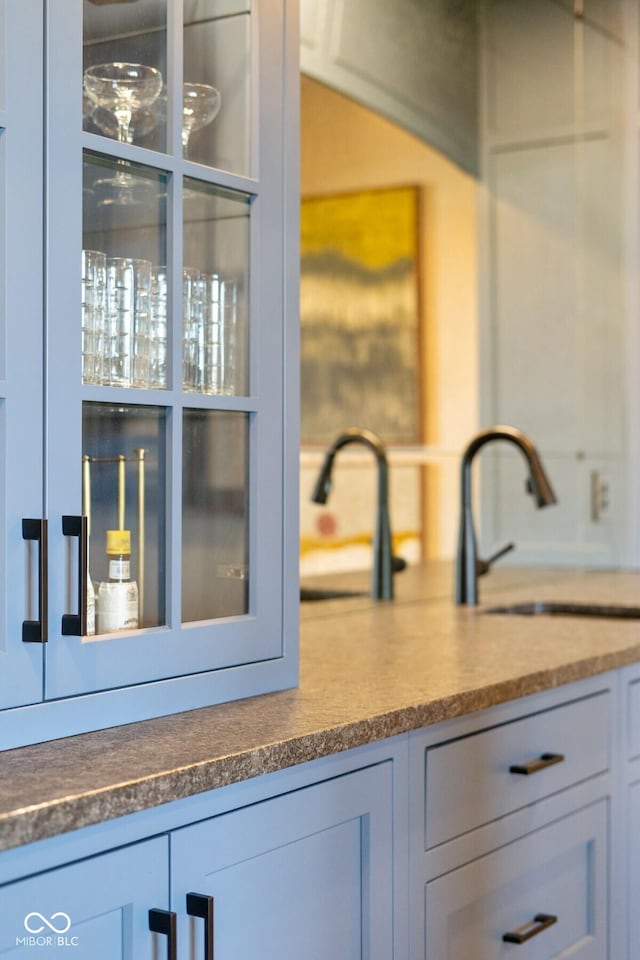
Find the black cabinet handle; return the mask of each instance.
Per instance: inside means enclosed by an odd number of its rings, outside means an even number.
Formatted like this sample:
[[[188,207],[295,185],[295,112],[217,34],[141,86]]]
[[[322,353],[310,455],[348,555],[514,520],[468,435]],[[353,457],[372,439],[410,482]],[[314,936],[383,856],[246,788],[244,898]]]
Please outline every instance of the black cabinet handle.
[[[514,764],[509,767],[509,772],[515,774],[529,775],[561,762],[565,760],[564,755],[553,753],[543,753],[540,757],[523,764]]]
[[[177,960],[177,925],[175,912],[156,908],[149,909],[149,931],[167,936],[167,960]]]
[[[48,521],[44,519],[30,519],[22,519],[22,535],[24,540],[38,541],[38,620],[24,620],[22,626],[22,642],[31,642],[46,643],[48,639]]]
[[[503,942],[522,944],[557,922],[557,916],[541,913],[539,913],[530,921],[513,931],[505,933],[502,937]]]
[[[62,634],[66,636],[87,636],[87,579],[88,557],[88,521],[86,516],[72,516],[64,515],[62,519],[62,531],[64,536],[71,537],[77,537],[79,541],[78,554],[78,614],[63,614],[62,619]]]
[[[188,915],[201,918],[205,921],[204,960],[214,960],[214,897],[196,893],[188,893],[186,897],[186,909]]]

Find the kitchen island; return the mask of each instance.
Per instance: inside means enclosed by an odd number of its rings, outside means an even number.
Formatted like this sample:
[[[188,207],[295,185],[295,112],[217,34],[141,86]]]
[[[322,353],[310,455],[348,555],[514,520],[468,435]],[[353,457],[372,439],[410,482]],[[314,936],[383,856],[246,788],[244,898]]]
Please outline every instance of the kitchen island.
[[[636,604],[640,595],[640,574],[503,568],[481,581],[481,606],[456,609],[451,600],[452,573],[448,563],[409,569],[396,578],[396,601],[376,604],[367,597],[366,575],[340,576],[334,585],[364,591],[362,596],[302,605],[300,686],[296,689],[9,751],[0,756],[0,880],[17,888],[65,862],[92,862],[100,851],[145,848],[162,864],[168,837],[227,820],[223,834],[240,845],[251,825],[248,810],[263,811],[266,830],[277,834],[300,807],[278,812],[275,804],[325,791],[327,803],[319,803],[317,824],[300,828],[305,838],[332,833],[319,810],[345,805],[335,823],[367,822],[373,832],[362,849],[375,848],[387,864],[371,862],[368,886],[384,900],[393,877],[393,915],[371,903],[362,912],[382,926],[372,938],[371,957],[385,956],[393,937],[393,956],[416,955],[424,938],[424,884],[439,883],[426,909],[442,916],[455,897],[440,878],[511,845],[523,843],[576,809],[608,809],[606,825],[598,820],[598,842],[588,822],[577,824],[594,870],[606,862],[602,837],[609,833],[613,891],[619,898],[627,865],[618,864],[618,824],[640,816],[628,798],[633,795],[635,745],[640,735],[622,726],[634,713],[638,683],[631,666],[640,662],[640,622],[594,618],[505,616],[485,612],[495,605],[533,600]],[[429,826],[420,857],[409,852],[424,829],[424,806],[431,794],[424,756],[444,779],[448,763],[435,763],[441,743],[488,743],[486,731],[530,729],[546,725],[546,717],[563,718],[557,730],[576,734],[566,748],[567,760],[541,776],[519,778],[544,787],[493,809],[491,799],[471,805],[485,812],[451,827]],[[587,937],[592,950],[601,950],[609,935],[602,904],[607,900],[603,876],[582,878],[597,892],[589,913],[598,930]],[[335,849],[326,861],[337,869],[352,837],[336,835]],[[174,865],[201,846],[207,842],[195,838],[171,854]],[[465,782],[464,768],[474,772],[462,793],[485,789],[475,781],[477,767],[463,767],[453,780]],[[297,843],[283,834],[275,846],[293,849]],[[570,771],[570,751],[586,758]],[[557,849],[558,837],[551,836],[544,850]],[[385,825],[384,797],[393,815]],[[431,810],[443,804],[433,795]],[[368,811],[367,802],[383,804]]]

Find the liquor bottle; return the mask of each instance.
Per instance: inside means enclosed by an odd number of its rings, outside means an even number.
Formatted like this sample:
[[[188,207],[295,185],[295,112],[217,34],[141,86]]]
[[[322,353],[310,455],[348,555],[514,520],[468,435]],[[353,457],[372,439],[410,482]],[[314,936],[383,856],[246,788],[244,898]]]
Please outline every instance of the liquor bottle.
[[[106,534],[106,551],[108,559],[108,580],[101,583],[98,590],[97,603],[98,629],[101,634],[122,630],[137,629],[139,620],[138,603],[138,588],[136,582],[131,579],[130,567],[131,535],[129,530],[108,530]]]

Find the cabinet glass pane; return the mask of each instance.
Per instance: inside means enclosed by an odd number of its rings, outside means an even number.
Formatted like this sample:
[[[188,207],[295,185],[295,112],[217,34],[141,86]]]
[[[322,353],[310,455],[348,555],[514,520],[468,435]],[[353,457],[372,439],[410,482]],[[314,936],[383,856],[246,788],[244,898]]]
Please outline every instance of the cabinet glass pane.
[[[89,518],[89,571],[96,597],[96,630],[98,634],[133,628],[131,621],[137,618],[139,627],[157,626],[165,622],[166,539],[165,528],[166,504],[166,412],[164,408],[84,402],[83,407],[83,511]],[[127,552],[126,540],[130,542],[129,577],[137,588],[137,599],[129,594],[125,600],[126,588],[120,588],[119,576],[125,581]],[[122,538],[106,531],[127,531],[130,536]]]
[[[165,84],[167,72],[167,0],[148,0],[132,3],[109,3],[102,0],[83,0],[83,126],[85,130],[124,142],[133,143],[158,150],[166,150],[166,126],[167,104]]]
[[[248,391],[248,269],[249,247],[249,197],[219,190],[195,180],[186,179],[184,191],[185,222],[184,230],[183,313],[183,389],[188,392],[224,395],[246,395]]]
[[[190,409],[183,412],[183,478],[182,621],[186,622],[246,614],[248,609],[249,561],[248,526],[248,452],[249,418],[248,414]]]
[[[128,387],[164,389],[167,385],[167,314],[166,229],[167,177],[155,170],[85,152],[84,163],[82,284],[82,322],[83,382]]]
[[[183,149],[185,157],[199,163],[245,175],[250,173],[249,145],[250,117],[250,19],[247,13],[239,12],[247,4],[235,3],[222,3],[218,0],[184,0],[184,52]]]

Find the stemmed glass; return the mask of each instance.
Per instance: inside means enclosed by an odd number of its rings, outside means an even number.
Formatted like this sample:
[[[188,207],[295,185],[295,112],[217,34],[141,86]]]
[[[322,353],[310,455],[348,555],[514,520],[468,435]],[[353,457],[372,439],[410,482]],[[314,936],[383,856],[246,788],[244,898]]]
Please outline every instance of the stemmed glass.
[[[129,125],[129,142],[134,142],[144,137],[157,127],[160,119],[158,107],[158,100],[149,108],[135,109],[132,113]],[[116,117],[112,110],[93,104],[87,115],[91,121],[107,136],[114,139],[119,139],[119,125]]]
[[[187,159],[189,139],[192,133],[203,128],[212,122],[218,114],[221,104],[221,96],[219,91],[211,85],[185,82],[183,89],[183,114],[182,137],[183,155]]]
[[[161,72],[155,68],[144,64],[115,62],[95,65],[84,70],[84,89],[93,108],[89,114],[94,123],[106,134],[121,142],[132,143],[134,135],[140,136],[152,129],[157,123],[157,117],[151,109],[162,91],[163,81]],[[148,201],[151,185],[119,169],[114,177],[103,178],[94,184],[100,195],[100,205],[138,205]]]
[[[133,112],[151,106],[161,93],[163,82],[162,74],[156,68],[143,64],[115,62],[95,65],[86,69],[84,73],[84,87],[89,97],[97,107],[101,107],[111,112],[117,120],[117,139],[121,142],[132,142],[131,121]]]

